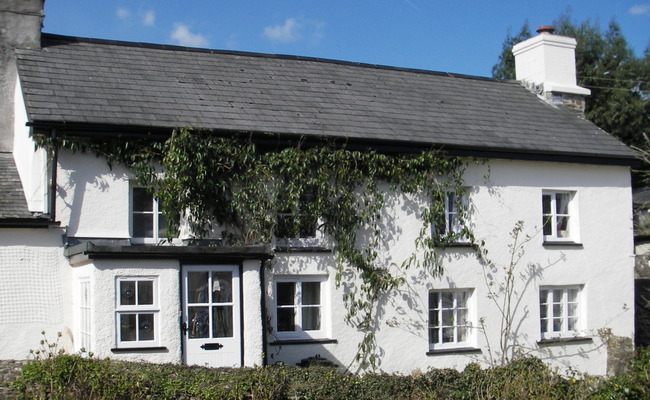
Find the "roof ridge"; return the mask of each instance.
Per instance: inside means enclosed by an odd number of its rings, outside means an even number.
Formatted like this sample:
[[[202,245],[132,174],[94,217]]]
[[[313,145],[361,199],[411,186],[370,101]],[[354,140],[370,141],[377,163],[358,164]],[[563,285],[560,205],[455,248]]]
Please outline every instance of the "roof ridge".
[[[191,47],[177,45],[124,41],[109,39],[79,37],[47,33],[43,33],[41,38],[51,41],[64,41],[68,42],[110,45],[129,47],[136,47],[161,50],[194,52],[198,53],[232,55],[285,60],[318,62],[365,68],[434,75],[439,76],[445,76],[454,78],[485,81],[503,83],[516,83],[516,81],[508,80],[502,80],[495,78],[463,74],[414,68],[401,67],[385,65],[315,57],[242,51]]]

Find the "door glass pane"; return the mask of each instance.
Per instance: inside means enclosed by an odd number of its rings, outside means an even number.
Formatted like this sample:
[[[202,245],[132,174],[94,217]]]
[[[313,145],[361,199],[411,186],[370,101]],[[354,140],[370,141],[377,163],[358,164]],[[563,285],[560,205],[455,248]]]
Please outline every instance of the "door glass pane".
[[[137,305],[149,305],[153,304],[153,281],[138,281],[138,300]]]
[[[321,325],[320,320],[320,307],[302,307],[302,327],[303,331],[315,330],[319,330]]]
[[[228,302],[232,302],[232,271],[225,271],[223,272],[213,272],[213,279],[212,288],[213,302],[218,303]]]
[[[302,305],[320,305],[320,290],[321,286],[320,282],[302,282]]]
[[[153,214],[133,214],[133,236],[135,237],[142,238],[153,237]]]
[[[213,315],[212,328],[214,338],[221,337],[233,337],[233,306],[212,306]]]
[[[138,322],[139,340],[154,340],[154,314],[138,314]]]
[[[135,295],[135,281],[120,281],[120,305],[135,305],[136,298]]]
[[[295,283],[291,282],[277,282],[277,305],[293,305],[295,297]]]
[[[278,320],[277,323],[278,331],[282,332],[289,331],[295,331],[295,325],[294,308],[279,308],[277,311],[277,316]]]
[[[205,303],[209,302],[208,293],[208,272],[188,272],[188,303]]]
[[[136,341],[136,314],[120,314],[120,341]]]
[[[208,307],[202,306],[200,307],[188,307],[188,316],[189,323],[188,332],[190,338],[209,338],[209,314]]]

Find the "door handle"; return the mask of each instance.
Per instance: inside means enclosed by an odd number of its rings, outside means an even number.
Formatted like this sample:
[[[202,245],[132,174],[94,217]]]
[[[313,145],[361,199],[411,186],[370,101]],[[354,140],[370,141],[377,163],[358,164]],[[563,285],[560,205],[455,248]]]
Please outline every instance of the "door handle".
[[[187,334],[188,328],[187,324],[186,322],[182,322],[181,326],[181,330],[183,335]]]

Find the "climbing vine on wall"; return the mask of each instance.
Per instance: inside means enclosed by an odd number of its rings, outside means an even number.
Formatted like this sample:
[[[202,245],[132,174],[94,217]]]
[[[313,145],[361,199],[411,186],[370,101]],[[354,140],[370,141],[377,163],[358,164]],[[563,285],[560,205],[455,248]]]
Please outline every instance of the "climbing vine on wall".
[[[443,272],[437,250],[464,237],[478,251],[480,247],[466,223],[467,204],[463,201],[463,174],[467,164],[462,159],[432,150],[411,154],[384,154],[373,151],[348,150],[344,144],[325,139],[314,145],[314,140],[272,150],[259,148],[245,135],[222,137],[207,132],[184,128],[176,131],[165,141],[109,139],[66,138],[57,142],[56,146],[106,157],[109,164],[122,163],[132,170],[141,184],[149,186],[158,198],[168,222],[170,235],[178,231],[182,219],[196,238],[216,236],[233,245],[269,244],[278,230],[278,213],[291,216],[291,226],[282,230],[299,232],[305,222],[316,223],[324,235],[332,240],[337,262],[336,284],[340,285],[347,279],[358,279],[360,284],[347,287],[344,297],[347,308],[346,320],[364,333],[356,359],[363,366],[376,366],[375,313],[378,299],[403,283],[402,279],[390,273],[379,250],[385,236],[382,213],[390,196],[413,195],[429,201],[419,209],[421,224],[412,255],[400,264],[401,269],[422,267],[437,275]],[[461,228],[455,233],[445,229],[445,203],[449,191],[455,191]],[[44,136],[39,142],[41,146],[55,145]]]

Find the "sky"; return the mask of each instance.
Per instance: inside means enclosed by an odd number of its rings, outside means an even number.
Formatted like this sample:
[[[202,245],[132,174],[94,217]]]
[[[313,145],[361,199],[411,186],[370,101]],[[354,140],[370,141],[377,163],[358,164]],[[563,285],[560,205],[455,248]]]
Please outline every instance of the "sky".
[[[44,32],[74,36],[276,54],[286,54],[481,76],[491,76],[491,68],[497,61],[507,32],[517,34],[526,20],[533,31],[539,26],[552,24],[560,15],[568,13],[576,24],[588,20],[599,23],[604,31],[612,18],[618,22],[625,37],[638,57],[650,44],[650,0],[590,0],[570,1],[548,0],[465,0],[183,0],[45,0]]]

